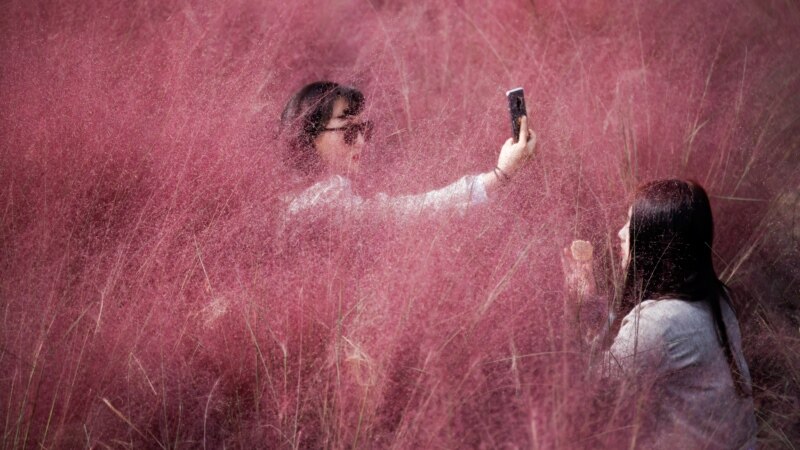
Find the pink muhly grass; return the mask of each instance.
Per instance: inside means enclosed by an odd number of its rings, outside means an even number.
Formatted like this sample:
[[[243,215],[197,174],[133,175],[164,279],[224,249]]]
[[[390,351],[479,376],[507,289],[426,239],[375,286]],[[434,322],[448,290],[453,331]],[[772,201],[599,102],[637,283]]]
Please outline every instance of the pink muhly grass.
[[[695,178],[709,190],[716,215],[716,268],[735,292],[754,385],[761,446],[789,446],[800,438],[797,282],[800,119],[800,10],[788,3],[700,1],[687,4],[594,1],[590,2],[334,2],[323,7],[307,2],[108,2],[90,3],[11,1],[3,8],[0,72],[0,424],[3,448],[143,447],[440,448],[511,447],[564,448],[631,446],[639,438],[643,404],[611,399],[586,363],[586,349],[569,340],[558,252],[575,238],[593,241],[600,290],[612,297],[620,279],[615,233],[624,220],[631,192],[639,182],[669,176]],[[356,84],[367,95],[367,114],[380,126],[366,157],[359,192],[415,193],[446,185],[462,175],[490,169],[508,129],[504,90],[524,85],[533,124],[542,141],[533,164],[487,206],[460,217],[423,218],[405,227],[368,223],[288,247],[277,232],[288,176],[278,157],[277,117],[292,91],[317,78]]]

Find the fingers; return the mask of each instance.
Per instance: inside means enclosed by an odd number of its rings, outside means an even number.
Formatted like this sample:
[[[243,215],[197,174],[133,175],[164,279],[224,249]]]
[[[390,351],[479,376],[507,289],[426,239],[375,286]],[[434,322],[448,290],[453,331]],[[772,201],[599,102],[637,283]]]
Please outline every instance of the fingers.
[[[520,119],[520,133],[518,142],[523,142],[521,143],[527,142],[529,134],[528,123],[527,116],[522,116]]]
[[[564,248],[560,255],[561,263],[565,273],[566,274],[568,273],[570,265],[569,264],[569,259],[570,261],[569,254],[568,255],[569,250],[568,248]]]
[[[583,240],[573,240],[570,249],[572,258],[577,261],[586,262],[590,262],[593,258],[593,247],[591,242]]]
[[[526,159],[531,159],[534,155],[537,142],[537,135],[532,130],[528,130],[528,141],[526,142],[525,155]]]
[[[560,258],[563,277],[565,286],[570,287],[573,283],[575,270],[573,268],[570,259],[568,255],[568,249],[565,248],[560,254]]]

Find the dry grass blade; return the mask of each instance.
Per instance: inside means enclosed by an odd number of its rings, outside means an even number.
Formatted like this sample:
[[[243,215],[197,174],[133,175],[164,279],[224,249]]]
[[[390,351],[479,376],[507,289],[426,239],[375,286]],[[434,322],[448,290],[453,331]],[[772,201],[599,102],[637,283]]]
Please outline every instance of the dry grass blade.
[[[105,398],[101,398],[101,401],[118,417],[122,420],[134,431],[144,439],[148,439],[148,437],[154,441],[161,448],[166,450],[167,447],[162,443],[154,436],[148,432],[148,435],[146,435],[139,430],[123,413],[118,410]]]

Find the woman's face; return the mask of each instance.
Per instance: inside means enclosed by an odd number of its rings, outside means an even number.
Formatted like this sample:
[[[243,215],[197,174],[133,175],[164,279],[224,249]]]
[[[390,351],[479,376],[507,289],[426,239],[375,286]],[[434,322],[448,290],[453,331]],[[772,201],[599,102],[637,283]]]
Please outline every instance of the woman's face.
[[[632,212],[632,206],[628,212],[628,217],[627,221],[622,228],[618,231],[618,236],[620,240],[621,254],[621,263],[623,270],[626,269],[629,262],[630,254],[630,223]]]
[[[364,132],[359,131],[349,144],[345,138],[346,127],[356,124],[361,124],[361,115],[346,115],[345,113],[349,105],[346,99],[338,98],[335,102],[331,118],[325,126],[327,130],[323,131],[315,138],[314,145],[329,172],[346,175],[359,173],[361,155],[366,141]]]

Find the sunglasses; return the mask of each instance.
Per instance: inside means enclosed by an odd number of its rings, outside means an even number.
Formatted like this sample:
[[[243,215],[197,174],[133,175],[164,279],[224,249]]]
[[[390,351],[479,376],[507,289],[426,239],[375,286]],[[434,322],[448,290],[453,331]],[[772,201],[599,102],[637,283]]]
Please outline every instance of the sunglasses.
[[[374,126],[372,120],[368,120],[357,123],[350,123],[341,127],[333,128],[323,128],[322,131],[342,131],[344,142],[348,145],[353,145],[356,141],[359,134],[363,135],[366,143],[371,139]]]

